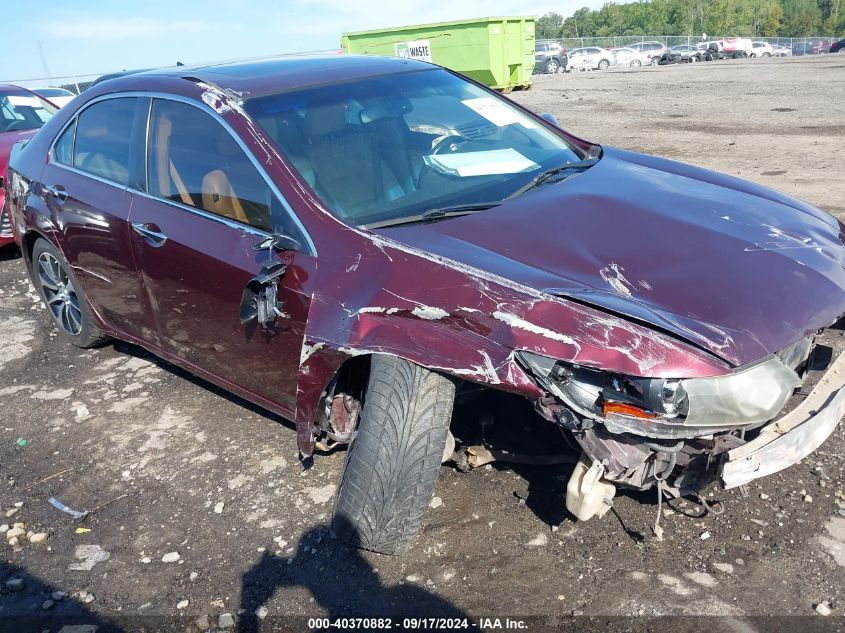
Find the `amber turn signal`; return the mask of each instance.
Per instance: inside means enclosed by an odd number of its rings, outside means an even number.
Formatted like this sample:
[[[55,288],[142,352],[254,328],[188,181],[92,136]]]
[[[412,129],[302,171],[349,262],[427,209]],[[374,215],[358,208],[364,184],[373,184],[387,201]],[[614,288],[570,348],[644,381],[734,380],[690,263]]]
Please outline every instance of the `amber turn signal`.
[[[655,413],[643,409],[629,404],[618,402],[608,401],[604,401],[603,406],[603,412],[606,417],[610,413],[620,414],[640,418],[650,419],[657,417]]]

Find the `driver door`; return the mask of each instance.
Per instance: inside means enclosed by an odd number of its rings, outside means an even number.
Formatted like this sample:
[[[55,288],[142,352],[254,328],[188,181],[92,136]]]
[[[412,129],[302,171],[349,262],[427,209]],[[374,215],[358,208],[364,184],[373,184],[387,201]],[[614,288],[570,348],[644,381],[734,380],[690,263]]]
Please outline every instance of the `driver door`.
[[[161,344],[169,354],[208,377],[253,399],[268,402],[289,415],[294,413],[300,355],[310,303],[307,281],[313,277],[316,261],[308,252],[256,250],[255,245],[266,240],[274,229],[306,243],[265,179],[229,131],[209,113],[191,104],[154,98],[150,120],[147,191],[134,193],[130,223],[133,247],[142,281],[148,295]],[[278,298],[283,314],[267,329],[256,322],[240,323],[243,292],[264,265],[273,262],[288,264],[278,286]]]

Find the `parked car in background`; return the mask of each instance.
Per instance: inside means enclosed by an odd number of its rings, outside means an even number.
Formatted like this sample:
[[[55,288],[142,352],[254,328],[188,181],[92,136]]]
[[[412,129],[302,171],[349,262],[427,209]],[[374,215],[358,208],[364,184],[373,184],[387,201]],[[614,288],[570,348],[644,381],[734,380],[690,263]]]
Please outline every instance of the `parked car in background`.
[[[648,63],[656,64],[660,56],[668,50],[668,47],[662,43],[657,41],[646,41],[628,45],[630,46],[627,47],[642,53],[648,61]]]
[[[667,52],[674,54],[679,54],[682,62],[698,62],[703,61],[703,54],[697,45],[689,44],[675,45]],[[664,58],[666,55],[664,52]]]
[[[555,42],[535,42],[535,73],[552,73],[563,72],[566,70],[568,58],[567,49]]]
[[[758,58],[763,57],[769,57],[773,56],[773,47],[770,43],[762,41],[756,41],[752,43],[752,48],[750,56]]]
[[[612,64],[614,57],[612,52],[606,49],[598,47],[586,47],[570,50],[567,65],[567,70],[607,70]]]
[[[57,110],[56,106],[31,91],[13,85],[0,85],[0,247],[12,244],[13,238],[9,217],[5,203],[5,190],[3,182],[11,149],[18,142],[27,140],[53,116]]]
[[[838,52],[845,53],[845,38],[835,42],[830,45],[829,53],[836,53]]]
[[[809,38],[811,39],[802,40],[794,42],[792,46],[792,51],[793,55],[797,56],[823,54],[830,52],[830,43],[829,41],[817,38]]]
[[[40,96],[48,100],[55,105],[60,108],[62,107],[72,100],[76,95],[71,91],[61,88],[40,88],[33,91]]]
[[[522,399],[582,451],[567,488],[566,505],[581,521],[607,513],[619,487],[694,495],[715,479],[732,489],[785,469],[816,450],[835,430],[845,408],[845,354],[834,353],[845,309],[845,225],[815,207],[757,184],[665,159],[583,141],[505,97],[446,70],[416,60],[347,55],[280,59],[154,71],[95,86],[51,119],[26,145],[15,144],[7,173],[7,207],[28,274],[58,329],[76,346],[91,347],[113,337],[135,343],[232,393],[293,421],[303,460],[321,446],[348,450],[335,497],[332,529],[337,538],[384,554],[405,551],[418,531],[442,463],[452,455],[450,421],[455,398],[500,391]],[[19,102],[24,121],[34,114],[36,101]]]
[[[776,57],[783,57],[792,56],[793,54],[792,48],[787,46],[779,45],[772,45],[772,55]]]
[[[613,60],[612,65],[616,67],[639,67],[650,64],[652,60],[640,51],[627,47],[618,47],[609,49],[613,56]]]

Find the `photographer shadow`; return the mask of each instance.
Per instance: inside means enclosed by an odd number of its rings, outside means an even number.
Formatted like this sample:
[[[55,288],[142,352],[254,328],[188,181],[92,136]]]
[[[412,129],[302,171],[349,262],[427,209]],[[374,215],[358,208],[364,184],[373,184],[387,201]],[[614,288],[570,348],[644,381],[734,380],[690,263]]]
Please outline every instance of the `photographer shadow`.
[[[467,614],[447,600],[416,584],[402,584],[392,587],[384,585],[373,567],[364,557],[361,551],[332,538],[328,526],[319,526],[306,533],[299,542],[297,550],[290,558],[266,553],[242,577],[241,606],[242,612],[238,630],[242,633],[255,633],[261,630],[273,630],[271,615],[263,625],[256,612],[262,606],[266,607],[277,591],[289,592],[281,602],[287,606],[286,616],[323,613],[331,620],[341,617],[393,618],[393,628],[397,627],[396,619],[406,617],[426,617],[468,618]],[[300,587],[308,590],[313,602],[299,598],[293,590]]]

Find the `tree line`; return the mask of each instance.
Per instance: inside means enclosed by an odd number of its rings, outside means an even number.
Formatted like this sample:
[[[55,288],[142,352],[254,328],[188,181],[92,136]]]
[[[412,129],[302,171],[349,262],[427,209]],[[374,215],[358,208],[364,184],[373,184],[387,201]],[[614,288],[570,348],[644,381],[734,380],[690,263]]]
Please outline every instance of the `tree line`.
[[[845,36],[845,0],[641,0],[627,3],[607,2],[601,9],[593,10],[585,7],[566,18],[551,11],[536,21],[536,38],[541,39],[557,39],[569,37],[602,37],[635,35],[672,35],[699,36],[705,33],[716,36],[783,37],[802,37],[820,35]]]

